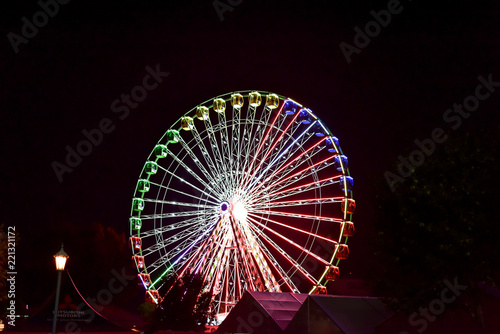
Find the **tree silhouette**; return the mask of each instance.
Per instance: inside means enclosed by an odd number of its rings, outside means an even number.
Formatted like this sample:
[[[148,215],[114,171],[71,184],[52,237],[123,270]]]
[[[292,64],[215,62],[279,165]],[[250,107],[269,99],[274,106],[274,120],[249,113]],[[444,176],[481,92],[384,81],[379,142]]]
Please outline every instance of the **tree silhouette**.
[[[425,305],[438,296],[444,287],[443,280],[455,280],[468,287],[466,292],[477,302],[480,290],[476,289],[478,281],[496,286],[500,281],[500,226],[499,222],[500,184],[500,169],[497,160],[500,155],[500,127],[462,133],[449,132],[447,141],[440,145],[404,182],[397,185],[392,193],[386,183],[379,186],[378,199],[379,216],[376,220],[377,237],[375,241],[375,263],[371,278],[380,294],[395,297],[389,305],[395,309],[410,311]],[[477,304],[469,308],[474,312]]]
[[[172,287],[161,300],[154,313],[150,325],[150,330],[168,329],[169,330],[188,330],[203,331],[208,319],[213,317],[209,312],[212,296],[211,292],[201,292],[205,286],[205,283],[200,275],[192,274],[186,274],[181,278],[177,279],[173,278],[168,279],[165,286]]]

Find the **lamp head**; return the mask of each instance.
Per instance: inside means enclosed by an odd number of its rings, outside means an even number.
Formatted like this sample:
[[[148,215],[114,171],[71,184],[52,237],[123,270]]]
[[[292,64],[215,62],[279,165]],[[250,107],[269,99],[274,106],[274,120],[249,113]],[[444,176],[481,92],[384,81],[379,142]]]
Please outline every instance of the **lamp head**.
[[[60,251],[54,255],[56,266],[56,270],[61,271],[62,271],[65,269],[65,265],[68,258],[69,258],[68,254],[64,251],[63,246],[63,244],[62,243]]]

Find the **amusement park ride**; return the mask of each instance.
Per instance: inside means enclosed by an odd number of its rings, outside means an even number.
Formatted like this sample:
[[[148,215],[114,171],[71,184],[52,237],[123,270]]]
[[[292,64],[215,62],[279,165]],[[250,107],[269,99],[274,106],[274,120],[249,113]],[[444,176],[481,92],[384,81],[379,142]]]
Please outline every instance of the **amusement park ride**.
[[[264,91],[240,91],[219,96],[198,105],[175,122],[160,139],[147,159],[138,180],[132,203],[130,222],[130,242],[139,277],[146,291],[146,299],[156,303],[169,288],[166,284],[168,278],[181,279],[186,273],[200,275],[206,283],[204,290],[212,293],[212,306],[218,324],[223,320],[247,290],[258,291],[305,293],[326,293],[326,283],[339,277],[339,261],[347,258],[349,251],[346,241],[355,232],[352,220],[355,204],[352,194],[353,180],[348,171],[348,159],[342,152],[338,140],[311,110],[288,98]]]

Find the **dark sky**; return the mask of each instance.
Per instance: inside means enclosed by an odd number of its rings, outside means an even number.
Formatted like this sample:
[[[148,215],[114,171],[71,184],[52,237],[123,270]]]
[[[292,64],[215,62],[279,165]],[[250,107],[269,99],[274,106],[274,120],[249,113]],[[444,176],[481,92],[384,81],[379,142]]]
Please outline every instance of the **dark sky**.
[[[500,82],[499,49],[499,10],[495,1],[456,2],[403,1],[397,6],[395,1],[321,1],[232,1],[234,5],[220,17],[212,1],[73,1],[59,5],[58,11],[44,22],[40,4],[35,1],[4,0],[0,6],[2,41],[0,92],[1,109],[2,177],[1,222],[16,226],[24,240],[31,240],[38,229],[52,229],[62,224],[86,224],[97,222],[127,233],[131,200],[136,182],[145,161],[158,139],[179,117],[198,104],[220,94],[242,89],[266,90],[290,97],[311,108],[340,140],[343,151],[348,156],[358,210],[354,219],[358,234],[350,240],[351,258],[344,263],[350,272],[361,275],[369,265],[371,250],[366,245],[374,236],[372,227],[376,183],[384,182],[384,171],[394,171],[398,155],[406,157],[416,148],[413,140],[429,138],[433,129],[440,127],[448,131],[451,125],[442,120],[445,111],[474,93],[480,75]],[[51,165],[55,161],[64,163],[67,145],[73,148],[84,138],[82,131],[95,129],[107,117],[114,127],[85,158],[59,181]],[[142,83],[148,66],[170,74],[122,119],[110,108],[113,101]],[[481,102],[478,109],[456,131],[498,122],[499,90]],[[339,45],[343,42],[355,46],[355,26],[364,31],[367,23],[374,20],[373,12],[387,11],[388,5],[393,12],[384,27],[373,23],[370,41],[351,54],[349,64]],[[31,36],[18,43],[9,41],[13,34],[21,38],[26,20],[33,23],[34,15],[40,26],[35,32],[24,29]],[[32,253],[39,251],[26,242],[19,245],[19,252]],[[58,251],[58,245],[47,244],[47,254]]]

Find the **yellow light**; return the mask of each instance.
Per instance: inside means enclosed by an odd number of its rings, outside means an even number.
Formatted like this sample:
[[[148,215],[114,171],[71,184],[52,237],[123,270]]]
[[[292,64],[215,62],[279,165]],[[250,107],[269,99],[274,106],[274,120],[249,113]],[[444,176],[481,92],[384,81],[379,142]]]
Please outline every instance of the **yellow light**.
[[[56,267],[56,270],[61,271],[63,271],[65,267],[66,262],[69,257],[67,253],[64,251],[63,246],[64,245],[61,245],[61,249],[58,253],[54,255]]]

